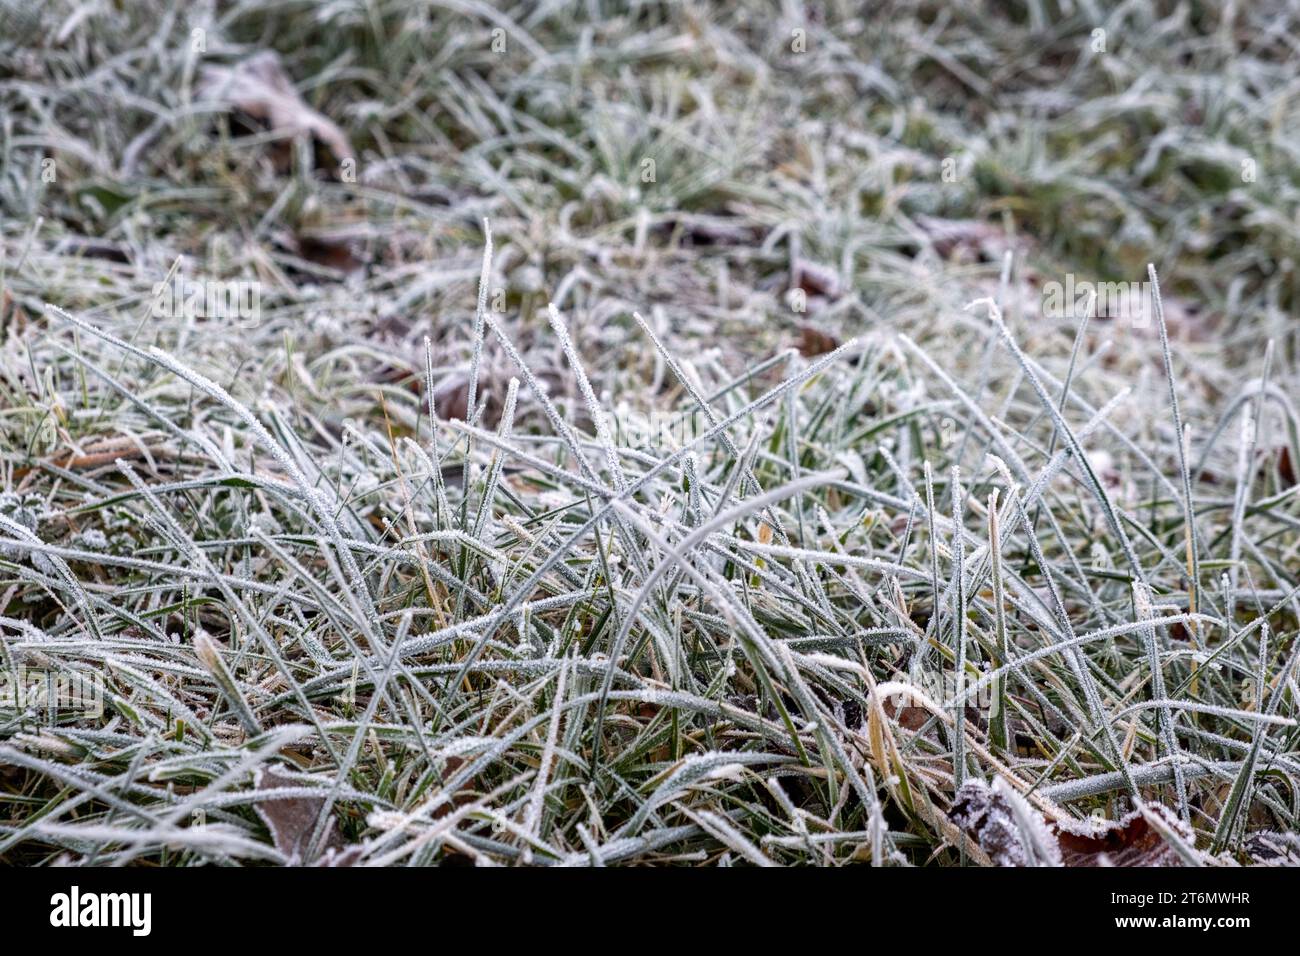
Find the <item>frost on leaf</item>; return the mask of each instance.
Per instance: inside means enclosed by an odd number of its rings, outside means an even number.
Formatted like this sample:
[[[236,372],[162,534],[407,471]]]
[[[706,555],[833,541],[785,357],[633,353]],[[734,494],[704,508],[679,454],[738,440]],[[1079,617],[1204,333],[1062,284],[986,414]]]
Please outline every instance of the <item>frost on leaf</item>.
[[[1038,814],[1032,810],[1020,795],[997,779],[992,787],[981,781],[969,781],[957,791],[948,816],[954,823],[975,840],[996,866],[1053,866],[1061,863],[1054,836]]]
[[[957,793],[948,818],[975,840],[997,866],[1049,865],[1075,867],[1162,867],[1183,865],[1183,858],[1161,833],[1161,827],[1190,844],[1195,842],[1188,828],[1173,812],[1159,805],[1149,807],[1147,813],[1159,815],[1158,826],[1139,810],[1117,821],[1049,823],[1017,793],[999,779],[991,787],[977,780],[965,784]]]
[[[1267,866],[1284,866],[1291,867],[1300,866],[1300,835],[1293,833],[1282,833],[1271,831],[1261,831],[1251,835],[1247,841],[1245,848],[1253,864]]]
[[[338,164],[355,155],[348,138],[336,124],[309,106],[302,100],[274,51],[262,51],[231,67],[209,66],[201,73],[197,89],[199,100],[217,103],[273,131],[287,134],[291,137],[307,135],[330,151]],[[290,167],[291,155],[287,149],[277,152],[276,166],[284,169]]]
[[[276,848],[286,859],[290,865],[301,865],[307,856],[318,817],[325,797],[294,796],[281,798],[262,798],[254,802],[255,810],[268,828]],[[330,818],[323,849],[316,865],[335,867],[356,865],[362,848],[358,846],[344,847],[335,820]],[[272,790],[303,787],[301,782],[269,768],[263,768],[258,772],[255,783],[259,790]]]
[[[1090,831],[1084,828],[1058,829],[1058,837],[1064,865],[1074,867],[1163,867],[1184,865],[1182,858],[1140,811],[1136,811],[1115,822],[1106,821]],[[1194,838],[1185,824],[1172,812],[1160,805],[1152,805],[1148,811],[1159,814],[1165,825],[1189,843],[1194,843]]]

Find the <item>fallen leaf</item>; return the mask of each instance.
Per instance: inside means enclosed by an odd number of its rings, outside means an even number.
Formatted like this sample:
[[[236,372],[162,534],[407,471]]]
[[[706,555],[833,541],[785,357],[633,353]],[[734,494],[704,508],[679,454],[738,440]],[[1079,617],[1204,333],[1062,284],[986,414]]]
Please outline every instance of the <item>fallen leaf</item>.
[[[855,731],[862,727],[864,720],[864,712],[861,704],[850,698],[845,698],[839,702],[839,708],[842,713],[843,722],[848,729]]]
[[[921,707],[913,705],[905,705],[899,708],[892,699],[886,698],[881,705],[887,716],[909,731],[918,731],[924,726],[930,717],[929,712]]]
[[[302,101],[275,51],[262,51],[233,66],[208,66],[203,69],[196,86],[197,100],[218,104],[224,109],[238,113],[273,131],[287,134],[290,138],[306,135],[329,150],[337,163],[356,156],[349,140],[338,125]],[[282,170],[288,168],[293,157],[287,146],[277,151],[276,166]]]
[[[1286,488],[1294,487],[1297,482],[1296,471],[1291,459],[1290,451],[1287,446],[1281,446],[1277,451],[1278,473]]]
[[[882,703],[882,708],[886,716],[894,720],[900,727],[913,732],[921,730],[931,719],[933,715],[923,707],[905,703],[900,707],[894,700],[887,696]],[[964,711],[966,720],[974,726],[982,727],[986,725],[986,721],[975,707],[968,705]]]
[[[798,328],[800,338],[798,345],[799,352],[806,357],[813,357],[828,353],[839,347],[840,343],[838,339],[807,324],[802,324]]]
[[[1064,865],[1075,867],[1117,866],[1122,867],[1156,867],[1183,866],[1182,859],[1141,812],[1134,812],[1115,822],[1106,821],[1096,833],[1073,833],[1058,829],[1058,838]],[[1151,809],[1163,815],[1168,824],[1187,837],[1190,843],[1193,839],[1184,824],[1162,806],[1157,805]]]
[[[264,797],[255,801],[254,808],[269,830],[277,850],[286,857],[289,865],[302,865],[310,847],[310,843],[325,797],[294,796],[281,798]],[[329,821],[323,851],[315,865],[329,867],[352,866],[359,860],[362,849],[358,844],[345,848],[332,815]],[[279,773],[270,767],[257,770],[255,785],[260,791],[304,787],[304,783]]]
[[[442,803],[431,815],[432,819],[441,819],[458,807],[462,806],[472,801],[472,796],[477,780],[472,779],[460,787],[449,801]],[[465,760],[457,756],[448,756],[445,760],[441,775],[444,782],[458,772],[465,765]]]
[[[1186,625],[1181,622],[1175,622],[1167,626],[1170,639],[1186,642],[1191,641],[1192,636]],[[1167,617],[1173,616],[1177,613],[1186,613],[1185,609],[1177,612],[1172,610],[1163,615]]]
[[[1060,866],[1061,860],[1054,836],[1041,817],[1031,809],[1023,798],[997,778],[993,787],[977,780],[966,783],[957,792],[948,814],[950,820],[974,840],[996,866],[1007,867],[1034,866]]]
[[[1294,833],[1282,833],[1270,831],[1261,831],[1252,834],[1246,843],[1245,848],[1251,859],[1256,864],[1266,866],[1300,866],[1300,836]]]
[[[799,288],[810,295],[820,295],[834,300],[841,294],[842,286],[839,274],[831,267],[805,259],[799,259],[794,262],[792,288]]]
[[[363,263],[354,252],[352,244],[346,241],[303,234],[299,234],[293,238],[291,245],[298,256],[302,259],[339,272],[347,273],[357,271],[363,267]]]
[[[1183,866],[1183,859],[1146,814],[1158,814],[1163,826],[1194,844],[1190,830],[1170,809],[1160,805],[1151,805],[1145,814],[1138,810],[1116,821],[1078,821],[1067,824],[1049,822],[1008,786],[997,778],[993,788],[979,780],[966,783],[956,794],[948,817],[979,844],[997,866],[1030,866],[1036,862],[1071,867],[1158,867]]]

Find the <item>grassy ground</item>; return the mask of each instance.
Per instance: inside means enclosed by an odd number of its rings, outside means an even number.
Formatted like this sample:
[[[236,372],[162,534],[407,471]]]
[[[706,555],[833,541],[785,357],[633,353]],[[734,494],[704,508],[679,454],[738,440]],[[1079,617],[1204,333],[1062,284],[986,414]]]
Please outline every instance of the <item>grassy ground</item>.
[[[104,714],[0,704],[0,861],[192,864],[208,862],[878,864],[1096,861],[1101,848],[1171,863],[1273,862],[1299,852],[1300,421],[1297,417],[1300,109],[1296,11],[1281,3],[604,3],[248,2],[16,3],[0,2],[0,633],[6,670],[102,680]],[[314,141],[206,96],[212,74],[271,48],[319,123]],[[177,279],[258,282],[257,314],[235,321],[158,308],[159,290]],[[1072,280],[1148,283],[1142,316],[1062,314],[1043,293]],[[1014,820],[1000,837],[981,824],[1006,809]]]

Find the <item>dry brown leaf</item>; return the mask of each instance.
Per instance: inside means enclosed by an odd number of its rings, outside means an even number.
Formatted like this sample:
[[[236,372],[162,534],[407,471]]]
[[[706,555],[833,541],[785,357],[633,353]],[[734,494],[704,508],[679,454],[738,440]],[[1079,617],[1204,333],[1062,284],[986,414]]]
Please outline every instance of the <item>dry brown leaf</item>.
[[[1278,473],[1286,488],[1295,487],[1297,479],[1295,468],[1291,460],[1290,452],[1288,446],[1281,446],[1277,452],[1277,461]]]
[[[1255,865],[1274,866],[1300,867],[1300,835],[1293,833],[1282,833],[1270,831],[1261,831],[1251,835],[1244,847]]]
[[[477,783],[476,777],[467,782],[460,787],[448,802],[441,804],[431,815],[432,819],[441,819],[457,808],[473,801],[473,792]],[[442,777],[444,781],[458,772],[465,765],[465,760],[457,756],[448,756],[445,761],[442,771]]]
[[[208,66],[201,73],[196,89],[198,100],[219,103],[223,108],[240,113],[273,131],[285,133],[292,137],[307,135],[325,146],[339,163],[355,155],[349,140],[340,127],[302,101],[275,51],[262,51],[230,67]],[[290,157],[287,150],[277,157],[277,166],[287,166]]]
[[[254,808],[269,830],[277,850],[284,855],[290,865],[301,865],[309,849],[309,845],[325,798],[295,796],[276,799],[267,797],[255,801]],[[333,867],[355,865],[361,854],[361,846],[345,847],[335,821],[331,816],[322,854],[315,865]],[[262,768],[256,773],[255,784],[260,791],[303,787],[303,783],[269,768]]]
[[[974,840],[995,866],[1012,867],[1039,865],[1060,866],[1061,861],[1053,834],[1041,817],[1016,793],[998,779],[992,788],[982,781],[970,781],[957,790],[948,818]]]
[[[792,288],[800,288],[810,296],[819,295],[833,300],[842,293],[842,283],[838,272],[831,267],[805,259],[800,259],[794,262]]]
[[[891,699],[886,698],[882,703],[884,713],[904,728],[910,731],[918,731],[924,726],[930,717],[929,713],[925,708],[909,704],[905,704],[900,707]]]
[[[907,703],[900,706],[892,699],[886,698],[882,703],[883,712],[904,729],[915,732],[921,730],[933,716],[926,708]],[[986,726],[986,721],[974,707],[968,705],[965,709],[965,717],[972,726]]]
[[[1107,823],[1104,829],[1092,834],[1073,833],[1059,830],[1057,835],[1064,865],[1075,867],[1154,867],[1183,866],[1183,860],[1141,812],[1134,812],[1113,823]],[[1192,838],[1180,821],[1163,807],[1156,805],[1151,810],[1162,814],[1169,825],[1185,835],[1190,843]]]
[[[1025,866],[1036,862],[1069,867],[1158,867],[1183,866],[1183,859],[1146,814],[1158,814],[1161,825],[1192,843],[1194,838],[1185,824],[1164,806],[1152,805],[1145,814],[1138,810],[1117,821],[1081,821],[1071,824],[1047,821],[999,780],[992,789],[981,781],[968,782],[957,792],[948,817],[972,837],[998,866]]]
[[[351,244],[346,241],[301,234],[296,237],[294,244],[299,256],[305,260],[341,272],[352,272],[362,269],[363,263],[356,255]]]
[[[798,327],[799,335],[798,350],[806,357],[814,357],[831,352],[840,345],[839,340],[830,334],[821,331],[810,325],[804,324]]]

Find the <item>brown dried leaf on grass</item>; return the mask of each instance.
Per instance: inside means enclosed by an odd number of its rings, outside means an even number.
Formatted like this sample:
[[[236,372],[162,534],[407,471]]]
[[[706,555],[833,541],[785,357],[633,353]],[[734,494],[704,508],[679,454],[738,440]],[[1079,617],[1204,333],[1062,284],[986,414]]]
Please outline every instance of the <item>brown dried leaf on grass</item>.
[[[1030,808],[1025,799],[996,777],[992,788],[981,781],[969,781],[958,790],[948,814],[949,819],[975,840],[996,866],[1062,866],[1061,855],[1052,831],[1037,812]]]
[[[843,283],[837,270],[824,264],[805,259],[799,259],[794,263],[791,287],[801,289],[810,296],[822,296],[829,300],[837,299],[843,293]]]
[[[225,109],[235,111],[276,132],[286,133],[291,137],[307,134],[326,147],[339,163],[355,155],[349,140],[339,126],[303,102],[275,51],[261,51],[232,66],[208,66],[203,69],[196,87],[197,100],[218,103]],[[286,149],[277,154],[277,166],[287,166],[290,155]]]
[[[801,354],[806,357],[814,357],[831,352],[841,344],[838,338],[807,324],[798,325],[799,340],[797,346]]]
[[[904,729],[914,732],[921,730],[932,720],[933,715],[924,707],[906,703],[901,704],[891,699],[885,699],[882,705],[885,715],[894,720]],[[965,709],[966,720],[973,726],[982,728],[988,723],[975,707],[968,705]]]
[[[265,797],[254,802],[254,808],[269,830],[277,850],[284,855],[290,865],[301,865],[305,859],[321,808],[325,797],[294,796],[281,798]],[[335,821],[331,816],[322,853],[315,865],[331,867],[353,866],[358,862],[363,847],[357,845],[345,847]],[[255,784],[259,790],[272,790],[303,787],[303,782],[282,774],[271,768],[260,768],[256,775]]]
[[[1149,805],[1144,813],[1138,810],[1117,821],[1049,823],[998,777],[991,788],[980,780],[967,783],[957,793],[948,817],[972,837],[998,866],[1045,865],[1075,867],[1164,867],[1185,865],[1183,857],[1161,830],[1190,846],[1195,841],[1189,829],[1168,807]]]
[[[1173,812],[1160,805],[1151,805],[1146,815],[1137,810],[1116,822],[1108,821],[1091,833],[1085,826],[1078,832],[1068,832],[1058,827],[1057,834],[1064,864],[1073,867],[1174,867],[1186,865],[1183,858],[1154,825],[1150,815],[1158,815],[1167,827],[1190,844],[1195,841],[1191,832]]]
[[[1245,849],[1255,865],[1278,867],[1300,867],[1300,835],[1293,833],[1283,833],[1271,831],[1261,831],[1252,835],[1247,842]]]
[[[284,244],[289,250],[304,260],[345,274],[361,270],[365,264],[355,250],[354,243],[348,240],[304,233],[300,233],[287,239]]]
[[[1285,488],[1295,487],[1297,481],[1296,469],[1291,459],[1289,449],[1285,446],[1280,446],[1276,452],[1278,473]]]

